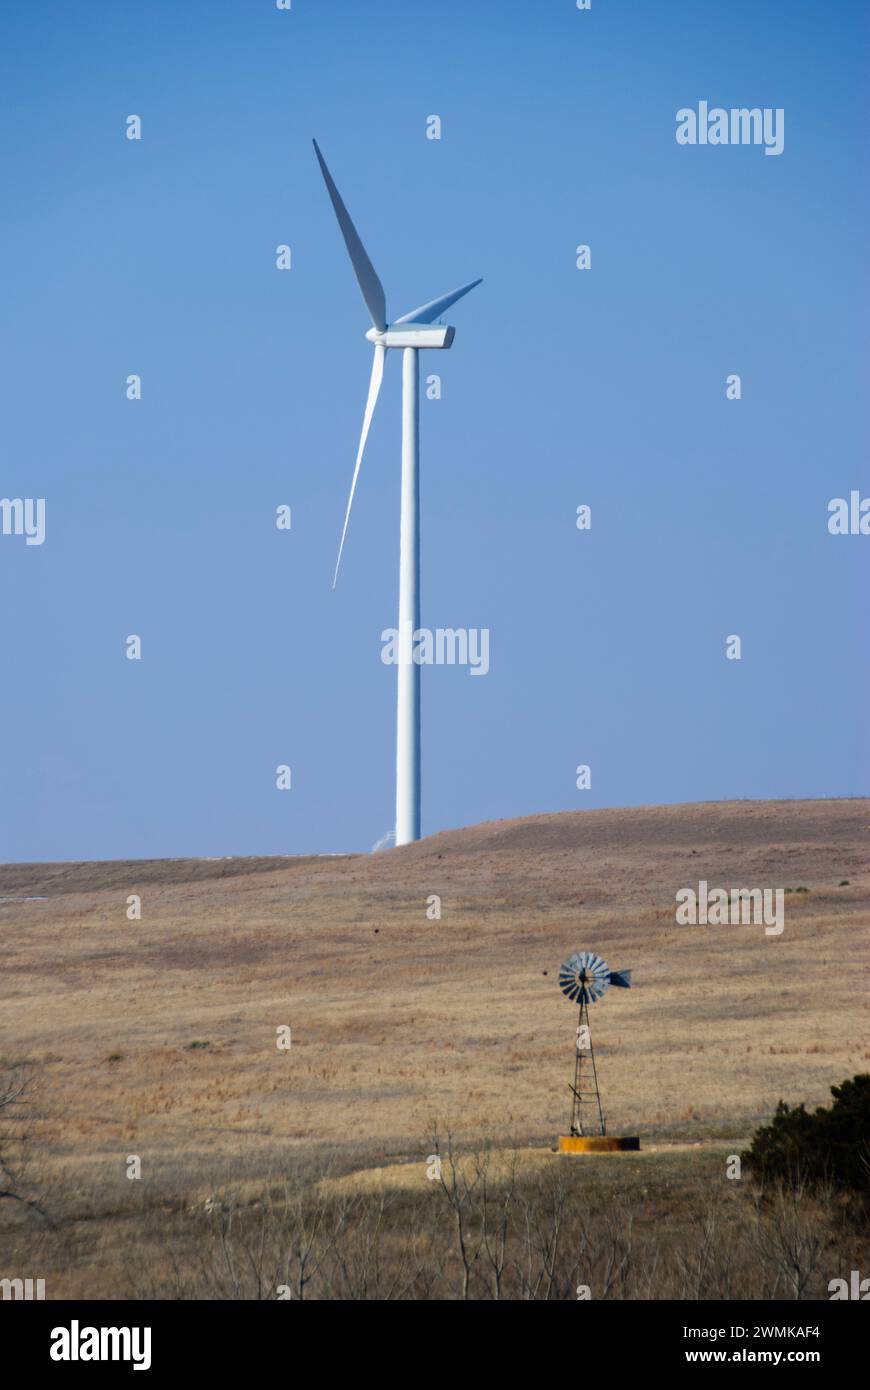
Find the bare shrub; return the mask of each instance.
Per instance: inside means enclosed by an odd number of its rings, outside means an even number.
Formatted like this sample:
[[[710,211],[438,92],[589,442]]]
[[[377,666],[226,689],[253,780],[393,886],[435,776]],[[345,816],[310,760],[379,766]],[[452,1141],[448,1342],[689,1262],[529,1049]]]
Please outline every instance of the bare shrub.
[[[711,1193],[709,1181],[695,1175],[675,1193],[666,1186],[635,1189],[610,1167],[555,1161],[523,1167],[517,1149],[478,1148],[462,1153],[451,1134],[430,1141],[441,1163],[436,1181],[428,1181],[421,1161],[419,1183],[358,1185],[352,1175],[331,1179],[296,1173],[243,1202],[228,1192],[179,1216],[166,1252],[166,1215],[155,1208],[150,1269],[136,1278],[137,1296],[223,1299],[458,1300],[566,1300],[578,1298],[578,1286],[588,1286],[592,1299],[752,1299],[825,1297],[822,1268],[836,1238],[836,1213],[814,1195],[780,1191],[761,1201],[749,1189],[729,1185]]]
[[[27,1177],[31,1116],[27,1108],[32,1088],[32,1077],[21,1067],[10,1071],[0,1083],[0,1200],[15,1202],[38,1214],[48,1225],[54,1224],[35,1196],[27,1196]]]
[[[777,1186],[772,1193],[756,1201],[754,1217],[750,1230],[750,1242],[770,1280],[770,1297],[785,1297],[801,1301],[818,1293],[819,1274],[822,1255],[830,1241],[832,1198],[831,1192],[818,1192],[814,1198],[801,1186]]]

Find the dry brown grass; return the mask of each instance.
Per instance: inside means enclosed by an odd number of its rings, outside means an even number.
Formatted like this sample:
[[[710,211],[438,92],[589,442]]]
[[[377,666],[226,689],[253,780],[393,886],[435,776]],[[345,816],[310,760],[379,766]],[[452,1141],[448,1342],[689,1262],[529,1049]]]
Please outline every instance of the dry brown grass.
[[[2,1063],[27,1063],[35,1078],[41,1184],[60,1204],[127,1208],[138,1185],[125,1179],[125,1156],[139,1153],[150,1192],[163,1200],[198,1200],[226,1177],[255,1183],[291,1155],[335,1155],[345,1168],[419,1157],[430,1121],[448,1122],[471,1143],[494,1131],[537,1145],[565,1127],[575,1018],[555,983],[560,962],[572,949],[594,947],[614,966],[634,969],[635,989],[610,993],[595,1011],[596,1047],[611,1132],[637,1132],[645,1139],[740,1139],[773,1110],[778,1098],[824,1104],[831,1084],[867,1067],[866,973],[870,947],[869,803],[862,799],[827,802],[731,803],[544,816],[442,834],[401,851],[359,857],[9,866],[0,869],[0,896],[46,900],[0,903],[4,946]],[[776,939],[757,927],[676,927],[673,894],[703,878],[712,885],[808,888],[786,896],[786,931]],[[276,1050],[276,1028],[286,1023],[294,1030],[290,1052]],[[126,899],[141,894],[142,922],[126,920]],[[442,896],[442,920],[426,920],[428,895]]]
[[[762,1197],[749,1184],[725,1179],[725,1152],[709,1147],[563,1161],[537,1150],[458,1151],[444,1134],[428,1141],[443,1153],[441,1180],[431,1180],[424,1162],[341,1178],[324,1178],[286,1164],[283,1176],[255,1185],[228,1183],[203,1203],[169,1203],[140,1191],[117,1211],[71,1216],[56,1233],[30,1229],[6,1244],[7,1267],[48,1277],[49,1296],[198,1299],[573,1299],[586,1290],[592,1299],[815,1299],[827,1297],[829,1281],[866,1265],[870,1247],[845,1206],[826,1195],[779,1192]]]

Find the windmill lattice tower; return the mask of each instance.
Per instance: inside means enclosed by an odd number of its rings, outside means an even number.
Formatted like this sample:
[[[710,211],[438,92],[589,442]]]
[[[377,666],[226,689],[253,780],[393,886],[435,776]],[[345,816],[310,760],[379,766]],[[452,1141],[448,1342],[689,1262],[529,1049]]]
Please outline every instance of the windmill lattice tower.
[[[593,952],[586,951],[573,953],[560,968],[559,985],[568,998],[580,1005],[575,1045],[574,1081],[570,1088],[572,1095],[572,1109],[569,1135],[560,1137],[558,1147],[561,1152],[581,1152],[640,1148],[637,1137],[607,1137],[589,1019],[589,1005],[601,999],[611,983],[622,988],[631,987],[631,970],[612,971],[600,956]]]

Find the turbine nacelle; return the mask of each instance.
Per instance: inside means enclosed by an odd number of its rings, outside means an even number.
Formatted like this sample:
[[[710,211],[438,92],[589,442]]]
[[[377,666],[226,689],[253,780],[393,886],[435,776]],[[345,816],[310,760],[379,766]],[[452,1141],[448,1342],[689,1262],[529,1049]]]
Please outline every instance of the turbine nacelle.
[[[455,328],[451,326],[435,325],[424,323],[404,323],[398,322],[394,325],[389,325],[383,330],[372,327],[365,335],[368,340],[377,346],[389,348],[449,349],[453,343]]]

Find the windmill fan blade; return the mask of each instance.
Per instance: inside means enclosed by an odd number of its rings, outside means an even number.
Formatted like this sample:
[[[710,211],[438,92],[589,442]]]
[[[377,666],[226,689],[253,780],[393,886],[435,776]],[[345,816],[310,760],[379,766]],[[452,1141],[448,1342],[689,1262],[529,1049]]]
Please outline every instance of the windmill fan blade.
[[[377,343],[375,347],[369,386],[358,450],[344,522],[332,587],[335,589],[356,486],[369,429],[383,378],[386,349]]]
[[[631,970],[624,970],[620,971],[610,971],[610,983],[618,987],[631,988]]]
[[[413,322],[420,323],[431,323],[442,313],[458,300],[482,282],[480,278],[468,284],[443,296],[415,309],[394,321],[398,324]]]
[[[386,327],[386,307],[383,287],[366,252],[315,139],[313,145],[360,288],[375,328],[381,333]]]

